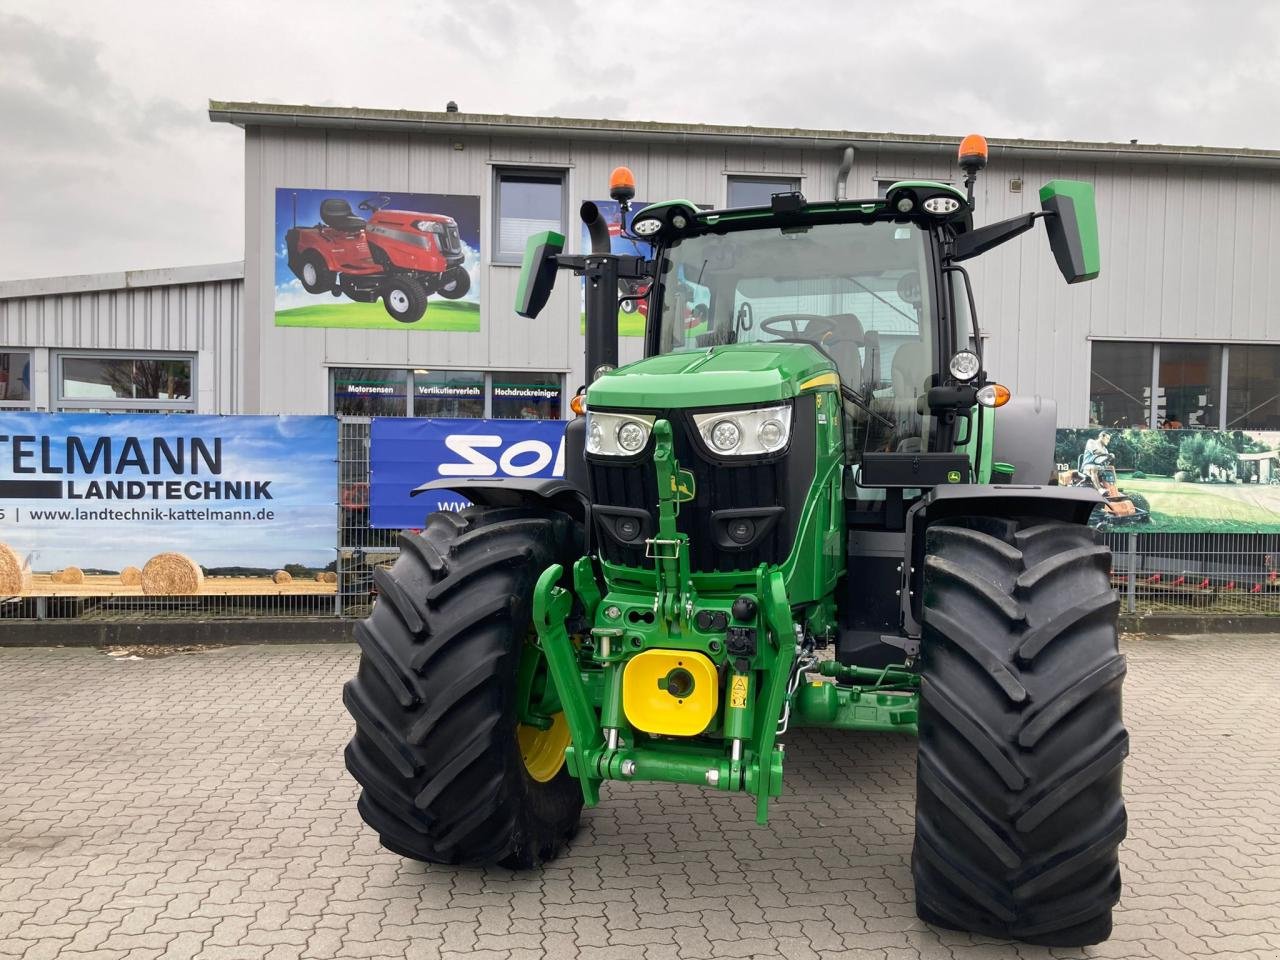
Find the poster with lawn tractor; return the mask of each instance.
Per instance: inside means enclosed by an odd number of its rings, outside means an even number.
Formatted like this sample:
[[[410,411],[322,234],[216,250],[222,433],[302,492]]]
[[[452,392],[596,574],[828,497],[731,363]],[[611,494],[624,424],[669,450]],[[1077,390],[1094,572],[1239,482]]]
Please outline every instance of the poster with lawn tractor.
[[[1102,530],[1148,533],[1280,533],[1280,432],[1263,431],[1163,430],[1097,427],[1058,430],[1056,448],[1057,478],[1060,485],[1093,487],[1101,493],[1105,504],[1095,511],[1090,523]]]
[[[348,190],[279,188],[275,194],[275,318],[276,326],[478,332],[480,328],[480,204],[477,196]]]

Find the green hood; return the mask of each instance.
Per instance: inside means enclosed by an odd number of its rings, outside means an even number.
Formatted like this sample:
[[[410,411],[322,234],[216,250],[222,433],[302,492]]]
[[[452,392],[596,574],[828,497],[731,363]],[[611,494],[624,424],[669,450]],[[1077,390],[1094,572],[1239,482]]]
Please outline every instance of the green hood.
[[[706,350],[673,353],[646,358],[600,377],[588,390],[588,405],[604,408],[684,408],[739,405],[785,400],[798,395],[802,383],[835,367],[830,360],[814,347],[796,343],[765,343],[714,347]]]

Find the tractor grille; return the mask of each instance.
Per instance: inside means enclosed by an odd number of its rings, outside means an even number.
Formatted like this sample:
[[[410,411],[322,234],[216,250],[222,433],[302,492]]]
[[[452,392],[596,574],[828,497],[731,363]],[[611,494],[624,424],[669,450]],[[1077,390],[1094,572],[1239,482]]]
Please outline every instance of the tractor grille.
[[[705,453],[684,410],[646,411],[671,422],[676,457],[681,467],[694,472],[696,499],[681,505],[676,527],[690,539],[690,567],[694,572],[724,572],[753,569],[761,563],[780,564],[790,552],[806,496],[812,484],[815,469],[816,413],[812,395],[796,399],[791,443],[783,455],[770,459],[749,459],[742,463],[713,459]],[[649,569],[655,561],[645,558],[644,538],[656,535],[658,521],[656,475],[649,448],[639,461],[620,463],[587,455],[592,501],[596,508],[596,535],[602,557],[610,562]],[[718,544],[711,516],[717,511],[782,507],[774,525],[749,549],[726,549]],[[645,533],[630,543],[622,542],[609,529],[617,526],[610,508],[644,512],[649,521]]]

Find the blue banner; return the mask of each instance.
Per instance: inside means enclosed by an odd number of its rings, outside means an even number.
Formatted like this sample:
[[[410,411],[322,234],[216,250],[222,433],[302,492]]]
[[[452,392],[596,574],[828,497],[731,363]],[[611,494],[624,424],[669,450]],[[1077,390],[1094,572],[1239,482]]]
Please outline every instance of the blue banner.
[[[417,419],[374,418],[371,427],[370,525],[376,528],[419,529],[429,513],[441,510],[458,510],[468,505],[468,500],[450,491],[431,491],[412,497],[413,489],[438,479],[484,477],[563,477],[563,450],[564,420]]]
[[[0,581],[0,595],[121,595],[162,592],[220,594],[335,592],[337,420],[321,416],[249,416],[56,414],[0,411]],[[166,576],[141,576],[164,568]],[[149,563],[164,554],[165,562]]]

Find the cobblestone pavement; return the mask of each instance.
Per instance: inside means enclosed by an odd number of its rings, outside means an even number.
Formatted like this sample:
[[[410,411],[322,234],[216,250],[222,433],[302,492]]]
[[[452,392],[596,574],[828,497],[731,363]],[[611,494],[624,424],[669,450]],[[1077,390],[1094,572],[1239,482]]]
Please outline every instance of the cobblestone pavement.
[[[901,736],[795,734],[789,738],[788,791],[767,828],[755,827],[748,798],[684,788],[612,786],[601,807],[589,812],[571,854],[537,874],[426,867],[383,851],[354,812],[355,790],[340,761],[350,727],[338,695],[356,660],[349,646],[239,647],[153,659],[115,659],[91,649],[0,649],[0,958],[244,957],[697,958],[732,956],[903,958],[1229,957],[1263,960],[1280,956],[1280,636],[1130,640],[1127,712],[1133,738],[1127,781],[1131,833],[1123,848],[1125,889],[1112,941],[1087,951],[1045,950],[930,929],[914,917],[909,869],[914,781],[913,741]]]

